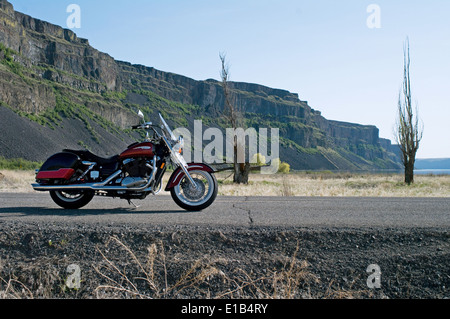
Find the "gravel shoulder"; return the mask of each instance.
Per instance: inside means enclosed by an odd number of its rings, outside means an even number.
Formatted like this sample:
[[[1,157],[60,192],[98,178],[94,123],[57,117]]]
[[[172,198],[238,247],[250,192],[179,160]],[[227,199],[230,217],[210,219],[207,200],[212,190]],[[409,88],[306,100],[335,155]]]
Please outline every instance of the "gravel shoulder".
[[[399,228],[267,227],[203,226],[183,225],[173,226],[141,225],[102,225],[79,223],[68,225],[61,223],[0,221],[0,298],[61,298],[65,299],[126,298],[192,299],[233,298],[314,298],[340,298],[441,299],[450,297],[450,255],[449,232],[444,228]],[[377,265],[381,275],[376,270],[367,272],[369,265]],[[379,288],[374,287],[378,277]]]

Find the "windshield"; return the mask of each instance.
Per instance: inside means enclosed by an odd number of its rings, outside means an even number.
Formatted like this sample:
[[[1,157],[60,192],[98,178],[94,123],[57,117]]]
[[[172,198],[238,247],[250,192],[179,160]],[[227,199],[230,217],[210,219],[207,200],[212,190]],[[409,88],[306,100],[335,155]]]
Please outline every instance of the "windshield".
[[[161,121],[163,125],[164,129],[165,130],[167,134],[169,134],[170,137],[172,141],[175,141],[176,139],[175,135],[173,133],[168,125],[164,119],[161,114],[159,114]]]

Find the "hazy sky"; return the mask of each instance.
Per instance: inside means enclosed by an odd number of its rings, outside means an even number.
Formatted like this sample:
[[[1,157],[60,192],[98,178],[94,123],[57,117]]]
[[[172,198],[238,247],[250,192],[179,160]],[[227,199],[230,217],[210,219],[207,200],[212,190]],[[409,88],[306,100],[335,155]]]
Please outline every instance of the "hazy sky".
[[[256,83],[297,93],[301,100],[306,100],[312,108],[320,111],[328,119],[375,125],[380,129],[380,136],[393,140],[398,96],[403,74],[403,45],[407,35],[410,39],[412,92],[425,127],[424,138],[418,154],[419,158],[450,157],[450,1],[446,0],[392,0],[386,1],[342,0],[312,0],[308,1],[280,0],[228,0],[224,1],[206,0],[115,1],[97,0],[10,0],[16,10],[67,28],[67,6],[77,4],[81,9],[81,28],[72,29],[79,37],[88,38],[92,46],[118,59],[184,75],[199,80],[211,78],[218,79],[220,68],[219,52],[225,52],[231,65],[231,80]]]

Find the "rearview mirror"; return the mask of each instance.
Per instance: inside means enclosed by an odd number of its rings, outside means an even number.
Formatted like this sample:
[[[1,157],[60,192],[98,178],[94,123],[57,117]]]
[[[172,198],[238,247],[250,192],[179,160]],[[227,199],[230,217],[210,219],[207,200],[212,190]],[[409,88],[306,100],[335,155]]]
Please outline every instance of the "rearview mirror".
[[[141,110],[138,111],[138,115],[142,120],[143,123],[144,121],[144,115]]]

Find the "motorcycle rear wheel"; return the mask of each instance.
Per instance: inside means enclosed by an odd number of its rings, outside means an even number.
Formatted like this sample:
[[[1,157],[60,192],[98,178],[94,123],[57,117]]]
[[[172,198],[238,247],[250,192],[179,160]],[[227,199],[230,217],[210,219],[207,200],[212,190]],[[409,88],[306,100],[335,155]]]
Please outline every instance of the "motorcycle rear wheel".
[[[54,202],[59,206],[65,209],[79,209],[87,205],[94,197],[95,193],[90,191],[67,192],[59,191],[50,191],[50,195]]]

